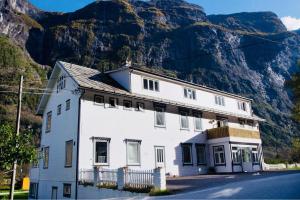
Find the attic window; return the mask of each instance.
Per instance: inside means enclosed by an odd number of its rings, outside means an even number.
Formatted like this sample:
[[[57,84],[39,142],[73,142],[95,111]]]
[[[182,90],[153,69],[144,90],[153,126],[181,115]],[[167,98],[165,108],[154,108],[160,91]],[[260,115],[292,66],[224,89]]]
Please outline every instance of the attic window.
[[[61,75],[63,76],[60,76],[57,82],[57,93],[64,89],[65,89],[66,85],[66,79],[65,75]]]

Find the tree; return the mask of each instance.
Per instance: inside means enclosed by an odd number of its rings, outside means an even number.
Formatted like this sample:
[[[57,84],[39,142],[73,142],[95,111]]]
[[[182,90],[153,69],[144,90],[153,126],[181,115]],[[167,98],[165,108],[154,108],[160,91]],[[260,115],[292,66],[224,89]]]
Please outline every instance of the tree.
[[[19,136],[16,136],[15,133],[14,129],[9,125],[0,125],[0,171],[8,170],[12,168],[12,164],[17,158],[18,164],[27,163],[28,163],[35,160],[36,156],[35,146],[33,145],[33,141],[32,134],[30,131],[26,131],[22,132]]]
[[[292,141],[292,147],[291,158],[293,162],[300,162],[300,138],[294,138]]]

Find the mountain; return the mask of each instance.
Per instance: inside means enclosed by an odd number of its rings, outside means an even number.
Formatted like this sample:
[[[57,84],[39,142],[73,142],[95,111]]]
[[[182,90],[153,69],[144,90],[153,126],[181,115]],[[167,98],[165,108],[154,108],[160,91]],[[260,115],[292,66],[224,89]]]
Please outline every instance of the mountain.
[[[53,66],[56,60],[63,60],[87,66],[101,70],[113,69],[121,66],[128,57],[134,64],[151,68],[166,73],[176,74],[179,78],[249,97],[254,99],[253,104],[255,113],[266,119],[267,123],[261,124],[262,136],[264,144],[269,147],[289,145],[292,137],[299,136],[300,125],[292,120],[290,113],[293,106],[291,94],[288,89],[284,87],[285,80],[289,79],[296,68],[296,62],[300,55],[300,35],[294,32],[288,32],[278,17],[273,12],[239,13],[228,15],[206,15],[202,7],[182,0],[152,0],[148,1],[126,0],[96,1],[77,11],[68,13],[42,12],[23,0],[19,2],[24,5],[25,9],[18,9],[10,4],[0,4],[1,12],[0,11],[1,20],[0,31],[17,42],[32,59],[39,64]]]

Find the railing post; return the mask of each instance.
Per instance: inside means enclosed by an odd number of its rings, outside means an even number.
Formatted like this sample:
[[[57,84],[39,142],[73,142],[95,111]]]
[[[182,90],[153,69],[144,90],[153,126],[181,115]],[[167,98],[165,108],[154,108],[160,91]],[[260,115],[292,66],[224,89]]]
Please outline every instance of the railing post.
[[[154,170],[154,178],[153,176],[154,188],[157,190],[165,190],[166,188],[166,182],[165,169],[160,167],[159,167]]]
[[[117,175],[117,182],[118,190],[122,190],[124,188],[125,184],[125,168],[118,168]]]
[[[97,168],[95,165],[94,170],[94,187],[96,187],[98,182],[99,172],[98,166]]]

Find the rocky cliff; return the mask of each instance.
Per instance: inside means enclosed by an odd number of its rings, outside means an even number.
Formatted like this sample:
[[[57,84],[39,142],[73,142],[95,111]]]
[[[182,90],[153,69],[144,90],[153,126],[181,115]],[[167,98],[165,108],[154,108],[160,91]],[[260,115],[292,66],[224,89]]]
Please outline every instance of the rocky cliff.
[[[117,68],[126,58],[130,58],[134,63],[159,70],[164,69],[174,71],[179,78],[246,96],[254,99],[254,111],[261,117],[265,118],[268,122],[261,125],[264,144],[269,146],[289,144],[291,137],[299,134],[299,125],[291,120],[290,113],[292,105],[291,97],[284,85],[285,80],[290,78],[300,54],[300,36],[292,32],[288,32],[278,17],[273,13],[269,12],[247,13],[240,13],[228,15],[215,15],[207,16],[201,6],[188,3],[182,0],[154,0],[146,1],[130,0],[112,0],[110,1],[97,1],[81,9],[71,13],[52,13],[39,11],[30,5],[23,9],[5,4],[0,4],[1,32],[16,40],[31,56],[38,63],[52,66],[55,61],[59,59],[84,65],[102,70]],[[28,5],[25,0],[21,0],[24,5]]]

